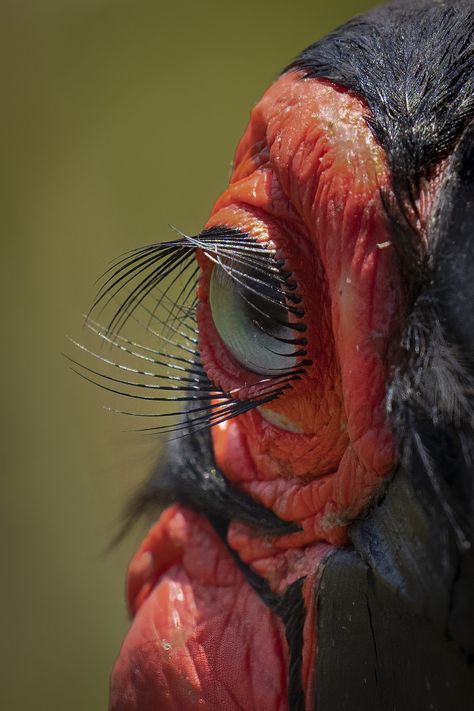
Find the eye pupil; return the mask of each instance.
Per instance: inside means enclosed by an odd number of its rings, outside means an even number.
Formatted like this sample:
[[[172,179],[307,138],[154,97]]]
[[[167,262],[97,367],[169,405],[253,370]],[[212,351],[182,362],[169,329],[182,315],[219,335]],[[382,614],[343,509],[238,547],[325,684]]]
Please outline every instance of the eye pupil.
[[[244,267],[240,263],[236,268],[230,260],[215,266],[211,275],[210,290],[210,305],[215,326],[222,340],[234,358],[244,367],[250,371],[265,375],[276,376],[288,373],[296,364],[297,355],[293,327],[289,322],[289,311],[281,281],[262,269]]]

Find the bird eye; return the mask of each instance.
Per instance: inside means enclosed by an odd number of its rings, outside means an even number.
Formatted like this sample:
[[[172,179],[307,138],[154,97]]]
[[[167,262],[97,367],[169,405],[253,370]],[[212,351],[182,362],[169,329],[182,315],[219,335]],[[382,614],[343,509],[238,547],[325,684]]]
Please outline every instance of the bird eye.
[[[210,303],[214,324],[222,340],[236,361],[246,369],[255,373],[271,376],[285,374],[296,365],[297,354],[293,329],[288,320],[289,313],[286,304],[285,295],[277,278],[257,269],[235,265],[229,260],[222,260],[213,267],[210,283]]]

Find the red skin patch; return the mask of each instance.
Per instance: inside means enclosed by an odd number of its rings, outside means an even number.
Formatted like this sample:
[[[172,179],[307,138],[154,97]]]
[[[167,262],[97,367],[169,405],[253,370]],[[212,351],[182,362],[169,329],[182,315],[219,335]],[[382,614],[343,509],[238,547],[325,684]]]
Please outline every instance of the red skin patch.
[[[388,351],[398,332],[405,296],[379,192],[391,193],[386,157],[366,125],[367,109],[359,99],[325,82],[303,79],[293,72],[280,77],[253,110],[249,126],[237,150],[231,183],[217,202],[207,226],[224,225],[247,231],[258,240],[272,243],[297,282],[306,313],[308,356],[313,360],[305,376],[269,408],[295,425],[293,433],[269,423],[255,410],[212,430],[217,464],[230,480],[287,521],[297,522],[303,531],[273,539],[260,537],[241,524],[230,522],[228,544],[280,594],[294,580],[307,575],[303,590],[307,611],[303,635],[302,681],[308,709],[311,705],[316,659],[314,592],[322,562],[333,546],[347,543],[347,524],[365,509],[379,486],[396,465],[396,452],[385,414]],[[129,567],[129,602],[135,618],[112,675],[111,711],[150,711],[158,709],[257,709],[261,711],[287,708],[287,649],[282,625],[248,585],[227,550],[206,521],[177,507],[164,512]],[[240,398],[253,394],[261,377],[245,371],[228,353],[213,324],[207,296],[211,263],[201,255],[202,274],[199,289],[200,351],[209,377],[226,390],[239,389]]]

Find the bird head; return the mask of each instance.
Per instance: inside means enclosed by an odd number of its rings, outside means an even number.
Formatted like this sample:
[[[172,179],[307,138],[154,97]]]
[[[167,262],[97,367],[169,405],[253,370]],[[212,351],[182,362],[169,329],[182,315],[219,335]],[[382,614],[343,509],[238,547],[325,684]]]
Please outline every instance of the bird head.
[[[474,650],[473,473],[474,301],[474,13],[471,2],[394,3],[351,21],[300,53],[263,95],[236,150],[231,177],[200,234],[138,249],[116,264],[105,278],[96,305],[125,294],[105,328],[91,320],[91,329],[134,364],[107,361],[108,366],[129,370],[124,380],[86,367],[84,375],[143,400],[184,403],[179,423],[154,427],[171,435],[165,453],[133,504],[133,512],[165,507],[131,563],[128,582],[129,605],[134,619],[112,675],[111,710],[199,708],[327,709],[435,708],[467,708],[474,684],[470,663]],[[139,344],[124,336],[124,327],[142,310],[150,345]]]

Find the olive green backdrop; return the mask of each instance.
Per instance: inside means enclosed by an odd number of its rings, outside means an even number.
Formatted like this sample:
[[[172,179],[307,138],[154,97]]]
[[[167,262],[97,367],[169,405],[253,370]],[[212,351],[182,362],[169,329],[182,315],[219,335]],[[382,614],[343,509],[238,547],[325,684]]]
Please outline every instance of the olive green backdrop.
[[[0,708],[10,711],[94,711],[106,708],[108,675],[127,625],[122,585],[127,561],[143,530],[136,530],[117,550],[107,553],[124,502],[159,453],[159,441],[149,437],[122,433],[123,423],[101,409],[107,397],[72,374],[62,356],[66,333],[81,338],[81,317],[94,296],[94,281],[111,258],[132,247],[170,236],[169,223],[189,232],[199,231],[215,199],[226,183],[233,151],[246,123],[251,106],[284,65],[306,45],[372,3],[339,0],[333,3],[266,1],[219,3],[185,0],[0,0],[0,205],[2,286],[2,477],[0,511]]]

